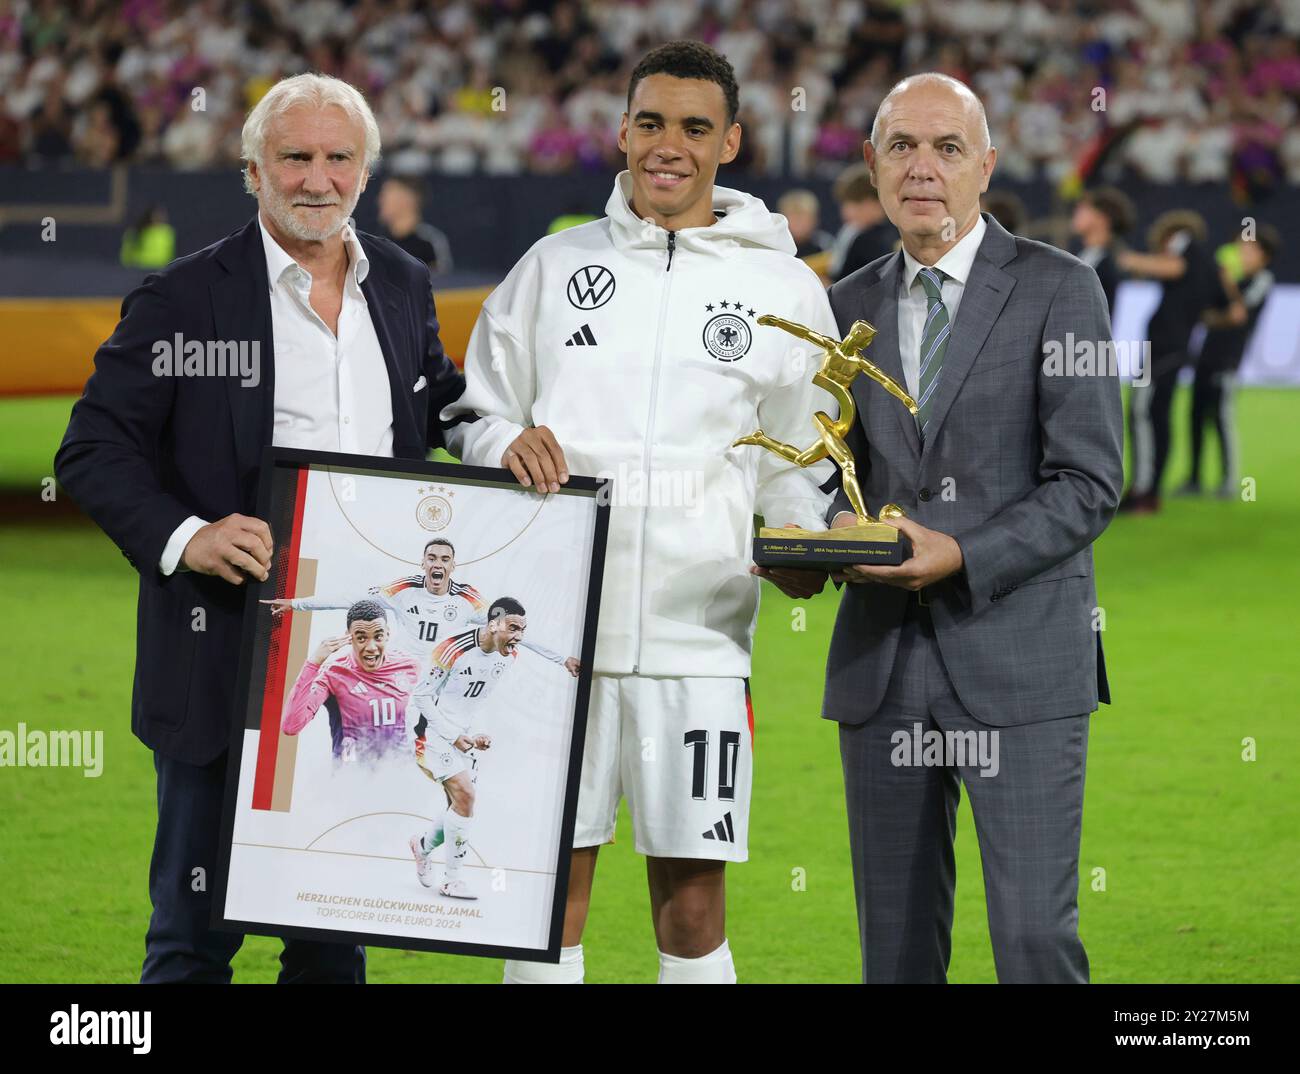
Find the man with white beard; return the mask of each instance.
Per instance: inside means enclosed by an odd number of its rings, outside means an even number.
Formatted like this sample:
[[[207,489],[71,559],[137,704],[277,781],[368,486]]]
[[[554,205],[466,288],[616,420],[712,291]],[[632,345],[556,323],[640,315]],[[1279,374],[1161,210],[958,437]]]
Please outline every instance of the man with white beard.
[[[95,355],[95,371],[75,407],[55,465],[59,480],[141,574],[132,729],[154,751],[159,819],[150,871],[151,915],[142,982],[228,982],[242,935],[211,931],[210,883],[216,862],[245,579],[266,580],[274,548],[271,528],[253,515],[261,453],[267,445],[421,460],[443,441],[438,412],[463,391],[463,380],[441,350],[428,268],[386,240],[357,232],[349,220],[380,152],[379,128],[361,93],[337,79],[307,73],[278,82],[248,115],[242,134],[245,188],[258,200],[258,215],[236,233],[149,276],[124,302],[121,321]],[[364,982],[363,948],[286,938],[280,982]],[[189,360],[232,346],[253,357],[254,370]],[[206,629],[191,627],[202,607]]]

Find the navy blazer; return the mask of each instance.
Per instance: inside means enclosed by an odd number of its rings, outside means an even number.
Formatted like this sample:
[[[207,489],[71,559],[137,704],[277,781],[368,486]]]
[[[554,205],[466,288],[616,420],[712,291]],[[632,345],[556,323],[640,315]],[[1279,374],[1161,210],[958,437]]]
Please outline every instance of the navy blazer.
[[[268,275],[257,217],[232,235],[147,277],[123,302],[121,320],[95,356],[95,369],[73,411],[55,462],[56,476],[78,505],[105,531],[140,574],[132,728],[145,744],[169,757],[197,765],[213,761],[229,744],[245,590],[216,577],[181,571],[163,577],[157,565],[169,536],[191,514],[212,522],[236,512],[254,516],[261,453],[272,442],[274,411],[274,352]],[[394,455],[418,460],[443,443],[439,412],[462,393],[465,381],[441,349],[428,268],[384,238],[357,233],[370,265],[362,287],[387,368],[392,402]],[[155,376],[155,342],[174,340],[178,332],[184,340],[260,342],[260,376],[255,386],[242,384],[240,376]]]

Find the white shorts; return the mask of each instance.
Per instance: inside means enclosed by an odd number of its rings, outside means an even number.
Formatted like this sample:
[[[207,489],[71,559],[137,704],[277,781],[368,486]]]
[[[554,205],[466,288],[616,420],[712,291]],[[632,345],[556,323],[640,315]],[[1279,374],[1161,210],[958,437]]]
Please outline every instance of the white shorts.
[[[652,678],[636,675],[593,675],[573,846],[581,848],[612,842],[620,797],[626,795],[633,824],[635,850],[645,856],[745,861],[752,780],[752,713],[746,680],[739,678]]]
[[[415,761],[426,776],[440,783],[462,772],[469,771],[471,775],[471,781],[476,783],[476,759],[473,751],[463,752],[446,739],[436,734],[429,734],[427,739],[419,738],[415,740]]]

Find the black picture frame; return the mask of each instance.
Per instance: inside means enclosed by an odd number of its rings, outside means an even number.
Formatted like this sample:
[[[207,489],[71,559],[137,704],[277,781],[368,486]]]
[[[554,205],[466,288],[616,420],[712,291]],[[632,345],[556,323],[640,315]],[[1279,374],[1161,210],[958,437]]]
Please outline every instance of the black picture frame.
[[[270,523],[275,544],[270,575],[266,582],[247,581],[241,643],[216,873],[213,879],[212,927],[222,931],[411,950],[551,962],[559,961],[592,675],[609,518],[609,481],[572,474],[558,495],[591,496],[595,502],[595,522],[588,575],[580,653],[581,668],[577,684],[547,945],[544,949],[302,926],[230,918],[226,911],[238,793],[242,781],[243,747],[251,701],[262,692],[252,693],[254,668],[265,665],[265,654],[258,653],[259,627],[270,613],[260,600],[283,595],[274,590],[287,579],[291,542],[281,539],[285,525],[301,526],[294,504],[287,517],[282,495],[284,475],[317,469],[403,477],[422,476],[450,485],[496,486],[518,491],[519,481],[509,470],[447,463],[268,447],[263,452],[257,501],[258,517]]]

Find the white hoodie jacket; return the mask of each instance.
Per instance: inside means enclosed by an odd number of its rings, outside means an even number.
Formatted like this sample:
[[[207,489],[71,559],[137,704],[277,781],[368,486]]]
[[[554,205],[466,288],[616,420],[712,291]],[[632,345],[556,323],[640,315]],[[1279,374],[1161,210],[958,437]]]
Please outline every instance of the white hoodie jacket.
[[[448,448],[469,464],[499,468],[508,445],[528,426],[549,426],[564,452],[570,474],[614,478],[594,671],[664,677],[747,677],[760,583],[750,572],[754,513],[770,524],[822,529],[830,497],[819,490],[834,469],[827,460],[803,470],[756,446],[730,447],[734,440],[757,429],[802,449],[815,441],[814,410],[837,416],[835,400],[809,382],[822,352],[777,328],[757,326],[757,317],[770,312],[838,337],[828,299],[817,275],[796,258],[786,221],[751,195],[715,186],[715,225],[670,232],[636,216],[629,207],[630,173],[618,176],[605,218],[540,239],[486,300],[471,337],[465,363],[467,390],[443,415],[445,420],[467,417],[448,432]]]

